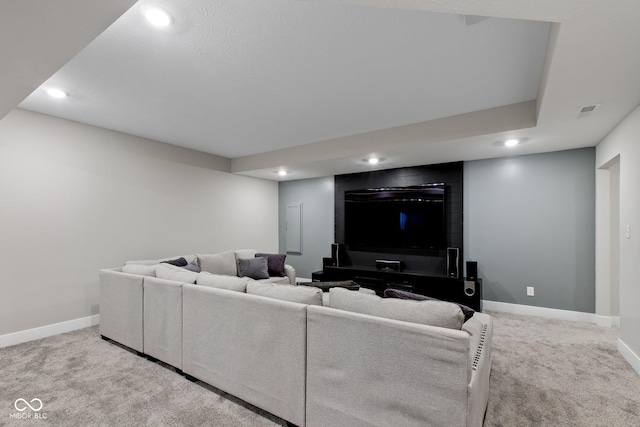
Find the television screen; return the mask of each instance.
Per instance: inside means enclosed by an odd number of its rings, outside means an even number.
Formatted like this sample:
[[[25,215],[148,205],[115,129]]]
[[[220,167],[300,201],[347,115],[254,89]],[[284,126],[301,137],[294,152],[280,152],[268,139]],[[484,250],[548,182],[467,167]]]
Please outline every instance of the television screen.
[[[446,248],[445,184],[426,184],[418,186],[400,187],[345,191],[345,243],[353,250],[380,250],[394,249],[417,250],[440,249]]]

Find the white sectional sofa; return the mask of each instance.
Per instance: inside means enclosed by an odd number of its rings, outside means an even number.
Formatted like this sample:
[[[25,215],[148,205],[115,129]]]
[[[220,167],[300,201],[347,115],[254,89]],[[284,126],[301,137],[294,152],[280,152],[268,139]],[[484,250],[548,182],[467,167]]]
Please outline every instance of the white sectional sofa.
[[[200,284],[185,281],[138,275],[111,269],[100,271],[101,293],[101,335],[174,367],[189,378],[203,381],[298,426],[481,426],[487,405],[491,364],[492,321],[489,315],[477,312],[467,322],[457,305],[440,301],[406,301],[380,298],[374,295],[337,288],[331,289],[329,299],[319,288],[267,283],[236,276],[201,274]]]

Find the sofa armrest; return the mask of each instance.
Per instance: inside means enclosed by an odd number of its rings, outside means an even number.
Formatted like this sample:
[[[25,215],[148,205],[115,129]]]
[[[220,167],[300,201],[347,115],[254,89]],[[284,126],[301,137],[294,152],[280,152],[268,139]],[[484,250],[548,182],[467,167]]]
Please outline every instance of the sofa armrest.
[[[100,282],[100,324],[99,329],[102,336],[109,338],[139,352],[143,352],[143,286],[144,276],[135,275],[121,272],[113,269],[100,270],[99,276]]]
[[[484,418],[488,402],[491,367],[491,358],[493,327],[493,322],[489,315],[482,313],[475,313],[473,317],[463,324],[463,330],[470,334],[470,343],[469,354],[471,362],[471,376],[469,384],[468,401],[468,414],[467,427],[482,427]]]
[[[291,265],[285,264],[284,268],[285,276],[289,278],[289,283],[292,285],[296,285],[296,270]]]
[[[182,307],[183,303],[182,292],[183,283],[152,277],[145,277],[143,286],[144,292],[143,336],[144,340],[144,353],[182,370]]]

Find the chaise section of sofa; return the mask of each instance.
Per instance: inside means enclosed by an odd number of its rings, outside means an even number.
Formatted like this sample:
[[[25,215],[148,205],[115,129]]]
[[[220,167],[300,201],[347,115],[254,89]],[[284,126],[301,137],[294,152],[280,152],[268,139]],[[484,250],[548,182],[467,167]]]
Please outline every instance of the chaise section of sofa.
[[[184,284],[183,289],[183,370],[185,374],[192,376],[273,414],[298,426],[305,426],[306,348],[306,309],[307,305],[222,289]]]
[[[335,426],[416,426],[437,425],[473,427],[482,426],[488,396],[490,361],[490,347],[486,345],[491,333],[491,318],[478,312],[476,322],[472,327],[479,338],[475,341],[467,331],[412,323],[330,308],[309,306],[307,337],[307,385],[306,422],[308,427]],[[480,348],[480,338],[483,328],[485,335],[484,346]]]

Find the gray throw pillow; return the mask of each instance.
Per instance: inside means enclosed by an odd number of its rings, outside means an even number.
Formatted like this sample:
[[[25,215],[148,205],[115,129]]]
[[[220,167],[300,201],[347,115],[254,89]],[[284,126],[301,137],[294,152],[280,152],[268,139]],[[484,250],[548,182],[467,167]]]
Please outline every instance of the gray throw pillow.
[[[240,277],[249,277],[256,280],[261,279],[265,279],[269,278],[268,269],[268,263],[267,258],[257,257],[255,258],[241,258],[238,260],[239,274]]]
[[[187,260],[184,257],[180,257],[176,259],[162,261],[162,263],[165,263],[180,267],[184,267],[188,264]]]
[[[200,273],[201,271],[200,267],[198,266],[197,261],[194,260],[194,261],[183,266],[181,267],[183,268],[190,271],[197,273]]]

